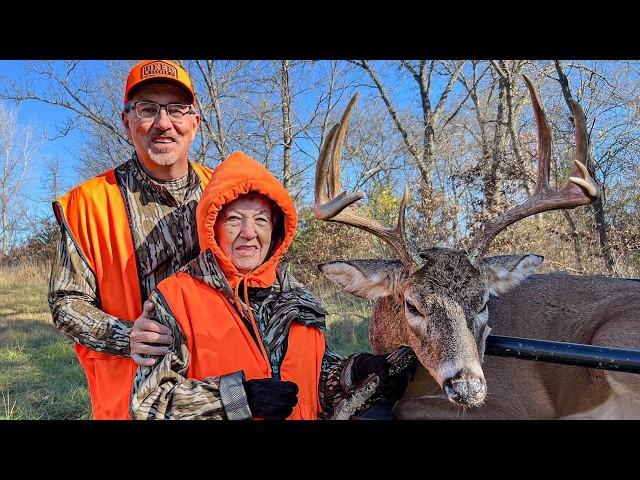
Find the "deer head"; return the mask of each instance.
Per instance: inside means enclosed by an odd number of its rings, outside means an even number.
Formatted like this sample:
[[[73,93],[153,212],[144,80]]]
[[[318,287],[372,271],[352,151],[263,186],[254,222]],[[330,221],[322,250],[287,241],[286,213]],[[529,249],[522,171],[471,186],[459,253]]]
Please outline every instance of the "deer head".
[[[409,197],[406,186],[396,227],[392,229],[360,215],[353,204],[364,196],[360,193],[340,193],[340,156],[350,116],[357,99],[357,93],[350,101],[339,123],[332,128],[321,149],[316,168],[314,213],[317,219],[342,223],[362,229],[380,238],[390,245],[398,256],[397,260],[361,260],[333,261],[321,264],[319,268],[326,277],[351,294],[376,301],[370,327],[370,342],[377,353],[389,352],[403,345],[411,346],[420,362],[435,379],[452,402],[466,406],[478,406],[484,401],[487,389],[481,365],[486,337],[489,333],[487,304],[490,294],[498,295],[517,285],[541,263],[544,258],[533,254],[483,257],[491,242],[500,231],[521,219],[546,210],[570,208],[591,203],[597,198],[598,191],[585,166],[587,153],[587,137],[584,114],[576,101],[571,103],[576,131],[576,158],[569,181],[558,191],[551,189],[548,182],[551,153],[551,134],[535,88],[526,76],[538,127],[538,169],[536,189],[530,198],[500,215],[481,224],[469,238],[468,247],[463,251],[435,247],[417,253],[408,248],[404,233],[405,210]]]

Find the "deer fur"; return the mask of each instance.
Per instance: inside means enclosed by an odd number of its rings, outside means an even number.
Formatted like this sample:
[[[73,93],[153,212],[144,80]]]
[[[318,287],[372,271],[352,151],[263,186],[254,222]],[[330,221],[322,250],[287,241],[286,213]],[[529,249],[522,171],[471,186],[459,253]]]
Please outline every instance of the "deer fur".
[[[486,356],[482,366],[488,389],[488,394],[483,404],[476,408],[466,408],[454,405],[442,394],[438,385],[423,367],[418,369],[414,382],[410,383],[403,399],[393,409],[394,418],[407,419],[640,419],[640,375],[509,358]],[[615,348],[636,349],[640,346],[640,281],[596,276],[577,276],[559,273],[530,276],[510,291],[498,297],[491,296],[488,304],[490,325],[493,333],[500,335],[588,344]]]

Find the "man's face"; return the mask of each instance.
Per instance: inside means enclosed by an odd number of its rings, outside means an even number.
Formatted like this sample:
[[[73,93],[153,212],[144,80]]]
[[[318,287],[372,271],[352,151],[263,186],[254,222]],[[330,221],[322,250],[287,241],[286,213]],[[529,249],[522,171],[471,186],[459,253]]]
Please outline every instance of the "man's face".
[[[264,262],[270,247],[273,229],[271,202],[265,195],[252,194],[236,199],[228,204],[220,211],[214,227],[216,240],[221,248],[240,273],[245,274],[253,270]]]
[[[123,121],[128,135],[134,145],[139,158],[148,172],[164,180],[162,172],[172,171],[171,167],[176,165],[186,170],[189,147],[195,138],[200,119],[197,114],[187,114],[177,121],[168,115],[165,108],[161,109],[156,119],[139,119],[134,109],[127,113],[123,113]],[[190,102],[186,94],[177,86],[164,84],[152,84],[141,86],[130,100],[135,101],[145,101],[165,104],[172,103],[189,104]]]

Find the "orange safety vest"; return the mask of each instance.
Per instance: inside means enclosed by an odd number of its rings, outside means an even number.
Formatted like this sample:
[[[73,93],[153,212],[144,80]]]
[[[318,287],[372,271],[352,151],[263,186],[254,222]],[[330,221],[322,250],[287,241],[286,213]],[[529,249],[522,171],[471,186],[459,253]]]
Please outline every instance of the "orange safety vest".
[[[78,186],[55,201],[53,207],[58,223],[67,229],[81,254],[95,275],[102,309],[106,313],[127,320],[136,320],[142,312],[142,302],[139,279],[128,217],[120,189],[113,169]],[[129,406],[133,380],[137,366],[130,358],[96,352],[76,343],[74,347],[87,377],[92,405],[93,419],[130,419]],[[209,168],[190,162],[201,179],[203,190],[213,173]]]
[[[271,377],[273,372],[264,352],[264,347],[257,345],[238,313],[221,292],[184,272],[179,272],[157,284],[157,289],[163,297],[185,336],[190,356],[187,378],[200,380],[213,375],[218,376],[244,370],[245,380]],[[325,349],[325,339],[323,333],[315,326],[305,326],[293,320],[289,331],[286,351],[280,370],[280,379],[294,382],[299,386],[298,402],[289,418],[300,420],[316,420],[321,412],[318,390],[322,361]],[[258,329],[251,317],[252,328],[257,335]]]

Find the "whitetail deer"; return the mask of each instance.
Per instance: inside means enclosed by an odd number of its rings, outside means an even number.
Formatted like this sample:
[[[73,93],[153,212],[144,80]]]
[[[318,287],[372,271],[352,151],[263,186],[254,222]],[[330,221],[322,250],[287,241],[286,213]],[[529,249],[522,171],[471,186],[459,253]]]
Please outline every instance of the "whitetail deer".
[[[469,419],[640,418],[640,375],[496,357],[484,357],[485,340],[490,330],[500,335],[561,341],[631,349],[640,348],[640,281],[593,276],[576,276],[560,273],[531,275],[544,258],[531,254],[483,257],[491,242],[500,231],[521,219],[540,212],[591,204],[597,197],[598,191],[585,166],[589,148],[584,115],[576,101],[571,103],[576,133],[576,156],[569,181],[559,190],[551,189],[548,182],[551,153],[551,134],[534,85],[525,76],[538,126],[538,169],[536,190],[529,199],[495,218],[484,222],[471,238],[464,252],[435,247],[418,253],[408,248],[404,235],[404,212],[409,197],[406,187],[396,228],[392,229],[359,215],[352,204],[364,196],[360,193],[340,193],[340,156],[350,115],[357,98],[357,93],[347,107],[340,122],[330,131],[318,158],[315,182],[315,215],[318,219],[338,222],[370,232],[387,242],[398,256],[398,260],[361,260],[333,261],[318,265],[324,275],[351,294],[376,301],[370,327],[370,342],[375,353],[387,353],[405,344],[413,349],[422,367],[393,411],[394,419]]]

